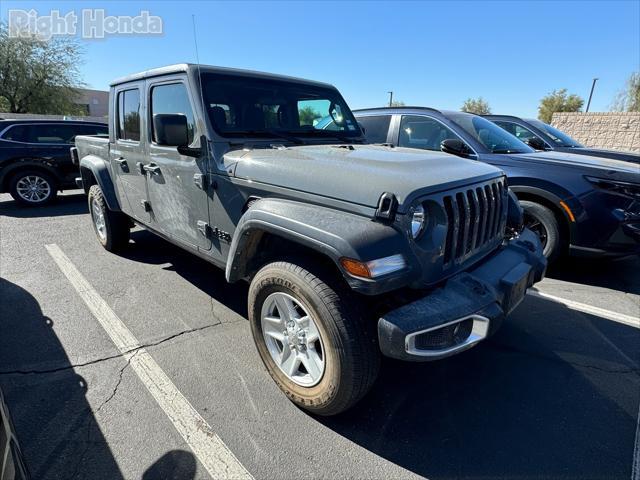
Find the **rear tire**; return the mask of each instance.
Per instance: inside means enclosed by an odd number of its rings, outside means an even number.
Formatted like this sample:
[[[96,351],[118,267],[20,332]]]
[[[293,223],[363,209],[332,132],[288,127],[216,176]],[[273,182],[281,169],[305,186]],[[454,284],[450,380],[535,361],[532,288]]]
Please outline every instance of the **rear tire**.
[[[315,274],[305,267],[287,262],[276,262],[264,266],[254,277],[250,286],[248,308],[253,338],[262,361],[275,382],[290,400],[300,407],[318,415],[335,415],[348,409],[364,396],[373,384],[377,376],[380,359],[373,323],[366,324],[353,294],[328,274]]]
[[[530,201],[523,200],[519,202],[524,210],[524,220],[525,226],[533,231],[539,238],[543,247],[543,252],[545,256],[550,262],[556,259],[561,252],[562,242],[558,221],[554,213],[548,208],[538,203]]]
[[[95,233],[102,246],[107,250],[111,252],[121,251],[128,245],[130,237],[130,220],[126,215],[120,212],[115,212],[109,209],[107,205],[99,185],[94,185],[90,187],[88,195],[88,204]]]
[[[48,173],[37,170],[24,170],[13,174],[9,184],[9,192],[16,202],[24,206],[34,207],[46,205],[50,203],[56,198],[57,192],[57,184],[54,177]]]

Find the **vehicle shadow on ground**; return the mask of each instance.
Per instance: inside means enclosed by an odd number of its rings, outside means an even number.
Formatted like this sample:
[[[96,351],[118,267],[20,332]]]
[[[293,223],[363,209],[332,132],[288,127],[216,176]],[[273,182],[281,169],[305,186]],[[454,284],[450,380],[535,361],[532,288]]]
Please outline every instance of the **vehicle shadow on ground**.
[[[615,260],[607,259],[591,259],[571,258],[563,259],[548,270],[547,276],[553,279],[580,284],[607,288],[633,294],[640,295],[640,256],[634,256]]]
[[[86,196],[83,192],[79,193],[67,194],[58,196],[55,201],[48,205],[37,207],[25,207],[16,202],[9,195],[2,195],[2,201],[0,201],[0,216],[5,216],[19,218],[29,218],[52,217],[84,214],[88,213]]]
[[[161,457],[144,472],[141,480],[157,480],[164,479],[187,480],[191,480],[195,478],[197,465],[196,459],[192,453],[184,450],[171,450]]]
[[[87,384],[83,377],[74,372],[66,353],[53,329],[53,321],[44,315],[36,299],[28,292],[17,285],[0,278],[0,383],[13,419],[26,464],[33,479],[60,478],[75,478],[76,473],[83,478],[118,480],[123,477],[86,399]],[[40,373],[26,373],[35,370]]]
[[[132,243],[119,255],[130,260],[154,265],[168,263],[172,265],[164,268],[175,272],[189,282],[218,302],[223,304],[242,317],[247,319],[247,302],[248,286],[246,282],[228,283],[223,270],[168,242],[147,230],[140,229],[131,232]]]
[[[597,479],[630,477],[640,393],[640,330],[596,317],[570,311],[558,304],[528,297],[495,337],[456,357],[426,364],[413,364],[385,361],[378,381],[371,392],[352,410],[334,418],[317,418],[320,422],[352,441],[402,467],[431,479],[472,478],[564,478]]]

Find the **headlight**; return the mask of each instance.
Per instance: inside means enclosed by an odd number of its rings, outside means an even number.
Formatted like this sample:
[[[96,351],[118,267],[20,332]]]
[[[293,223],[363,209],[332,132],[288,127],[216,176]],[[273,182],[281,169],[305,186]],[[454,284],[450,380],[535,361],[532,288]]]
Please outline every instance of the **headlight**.
[[[410,212],[411,216],[411,232],[414,239],[418,238],[424,229],[426,220],[426,216],[424,208],[420,203],[412,208]]]
[[[636,184],[628,182],[610,180],[595,177],[585,176],[586,179],[597,187],[601,189],[609,191],[635,199],[640,199],[640,184]]]

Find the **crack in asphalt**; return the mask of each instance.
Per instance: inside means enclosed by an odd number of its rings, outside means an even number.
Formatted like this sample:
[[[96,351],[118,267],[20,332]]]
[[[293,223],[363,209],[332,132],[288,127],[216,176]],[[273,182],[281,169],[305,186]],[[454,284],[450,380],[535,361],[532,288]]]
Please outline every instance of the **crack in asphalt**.
[[[114,398],[123,379],[123,375],[125,370],[129,367],[134,357],[138,354],[140,350],[136,350],[132,355],[130,355],[126,363],[120,370],[118,375],[118,379],[111,393],[98,407],[98,408],[93,411],[96,415],[102,408]]]
[[[113,359],[120,358],[130,353],[139,351],[141,349],[154,347],[172,340],[178,337],[189,334],[202,331],[214,327],[221,325],[221,323],[214,323],[195,328],[184,330],[168,336],[157,341],[140,345],[121,353],[95,359],[86,362],[68,365],[67,366],[48,369],[18,370],[0,371],[0,375],[18,375],[41,374],[46,374],[55,373],[81,367],[89,366]]]

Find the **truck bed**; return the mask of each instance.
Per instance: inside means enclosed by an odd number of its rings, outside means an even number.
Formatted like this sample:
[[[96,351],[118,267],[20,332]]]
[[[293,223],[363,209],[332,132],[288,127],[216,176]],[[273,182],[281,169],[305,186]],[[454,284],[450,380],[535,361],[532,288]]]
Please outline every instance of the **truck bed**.
[[[109,159],[109,137],[105,135],[95,135],[91,136],[75,136],[75,143],[78,153],[78,159],[80,160],[88,155],[92,155],[104,159],[107,163]]]

